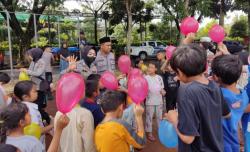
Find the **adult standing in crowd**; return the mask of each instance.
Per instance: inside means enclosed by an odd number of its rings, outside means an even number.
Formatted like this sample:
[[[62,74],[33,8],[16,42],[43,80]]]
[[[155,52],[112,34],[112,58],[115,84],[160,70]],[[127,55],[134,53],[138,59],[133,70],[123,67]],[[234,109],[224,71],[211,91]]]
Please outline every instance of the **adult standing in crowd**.
[[[94,63],[96,56],[96,52],[93,46],[85,46],[81,53],[82,57],[82,59],[78,61],[77,62],[77,58],[73,57],[74,56],[69,57],[69,67],[65,70],[60,73],[62,74],[73,71],[79,73],[81,73],[85,79],[91,74],[96,74],[97,72],[97,71],[96,67]]]
[[[80,45],[83,45],[84,47],[88,45],[89,43],[88,44],[87,40],[85,36],[85,34],[82,30],[80,33]]]
[[[54,61],[54,57],[52,53],[51,52],[51,47],[46,46],[44,50],[44,52],[42,58],[44,60],[45,64],[45,77],[49,84],[51,84],[53,82],[52,71],[52,67],[51,65]],[[52,96],[50,88],[49,87],[48,94],[48,99],[51,100],[53,99],[53,96]]]
[[[106,71],[114,72],[115,70],[115,59],[114,55],[111,51],[112,46],[110,37],[104,37],[100,39],[99,40],[100,46],[100,50],[97,54],[97,56],[94,62],[97,68],[97,73],[101,75],[102,74]]]
[[[70,55],[68,48],[68,46],[67,42],[63,42],[59,53],[60,55],[60,71],[62,71],[66,69],[67,69],[68,65],[68,58]]]
[[[38,91],[38,96],[36,101],[35,102],[37,105],[38,103],[38,109],[41,114],[43,120],[45,120],[49,125],[50,123],[50,118],[48,114],[44,109],[45,109],[47,105],[46,93],[47,89],[48,91],[49,85],[44,82],[46,82],[45,77],[45,69],[46,65],[45,62],[42,57],[43,55],[43,50],[39,48],[35,48],[28,50],[27,54],[29,59],[31,60],[31,62],[28,70],[24,68],[20,69],[21,72],[25,72],[30,76],[32,81],[37,85]]]

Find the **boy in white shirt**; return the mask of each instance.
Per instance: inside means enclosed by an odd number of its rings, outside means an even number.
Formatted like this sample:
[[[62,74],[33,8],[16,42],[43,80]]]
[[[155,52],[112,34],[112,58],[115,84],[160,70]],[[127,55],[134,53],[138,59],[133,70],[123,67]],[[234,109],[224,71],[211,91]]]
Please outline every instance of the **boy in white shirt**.
[[[162,77],[156,74],[157,68],[155,63],[151,62],[148,67],[148,75],[146,76],[145,77],[148,83],[149,90],[148,95],[146,99],[146,122],[145,131],[147,132],[147,136],[150,141],[154,141],[156,140],[152,133],[152,124],[154,112],[156,114],[156,118],[158,126],[159,126],[160,120],[162,119],[163,103],[163,97],[166,93],[164,90],[164,85]]]

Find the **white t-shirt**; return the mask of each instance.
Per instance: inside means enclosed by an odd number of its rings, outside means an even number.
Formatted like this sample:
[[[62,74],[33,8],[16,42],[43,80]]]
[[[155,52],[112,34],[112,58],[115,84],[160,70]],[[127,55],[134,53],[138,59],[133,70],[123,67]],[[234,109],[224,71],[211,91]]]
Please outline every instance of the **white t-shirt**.
[[[40,113],[38,109],[38,105],[34,103],[28,102],[22,102],[28,107],[31,117],[31,122],[34,123],[38,124],[41,128],[44,127],[42,120],[41,114]],[[43,135],[41,135],[40,140],[41,142],[44,146],[45,148],[45,136]]]
[[[8,136],[6,140],[6,144],[8,144],[12,145],[16,147],[22,152],[45,152],[45,149],[39,140],[38,140],[34,137],[33,136],[29,136],[25,135],[26,136],[14,137],[10,137]]]
[[[60,143],[59,147],[58,152],[96,152],[94,141],[94,121],[92,113],[88,110],[84,108],[76,106],[66,115],[69,117],[70,121],[68,125],[63,129],[62,134],[60,139]],[[56,127],[56,123],[62,114],[61,112],[57,112],[54,121]]]
[[[164,89],[164,85],[162,77],[158,75],[153,76],[147,75],[145,77],[146,81],[147,79],[149,90],[148,95],[146,99],[146,105],[159,105],[163,104],[163,98],[161,92],[162,89]]]

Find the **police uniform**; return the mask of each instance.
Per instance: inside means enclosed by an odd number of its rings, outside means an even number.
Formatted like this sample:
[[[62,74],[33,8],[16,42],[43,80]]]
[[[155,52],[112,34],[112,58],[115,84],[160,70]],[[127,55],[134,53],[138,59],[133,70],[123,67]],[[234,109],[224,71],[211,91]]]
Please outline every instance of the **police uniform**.
[[[113,53],[111,52],[110,52],[107,54],[105,54],[100,51],[97,54],[96,58],[94,63],[97,69],[97,73],[101,75],[102,74],[106,71],[114,72],[115,70],[115,58]],[[109,37],[104,37],[99,40],[100,44],[101,44],[108,42],[112,42],[111,41]]]

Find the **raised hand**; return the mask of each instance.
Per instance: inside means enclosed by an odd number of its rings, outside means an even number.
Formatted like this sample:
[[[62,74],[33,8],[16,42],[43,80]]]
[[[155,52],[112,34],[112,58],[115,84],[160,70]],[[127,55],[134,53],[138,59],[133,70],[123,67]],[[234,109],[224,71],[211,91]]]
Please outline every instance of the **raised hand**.
[[[76,66],[77,58],[74,56],[70,56],[69,58],[68,56],[69,68],[68,66],[68,71],[73,71],[78,67]]]

